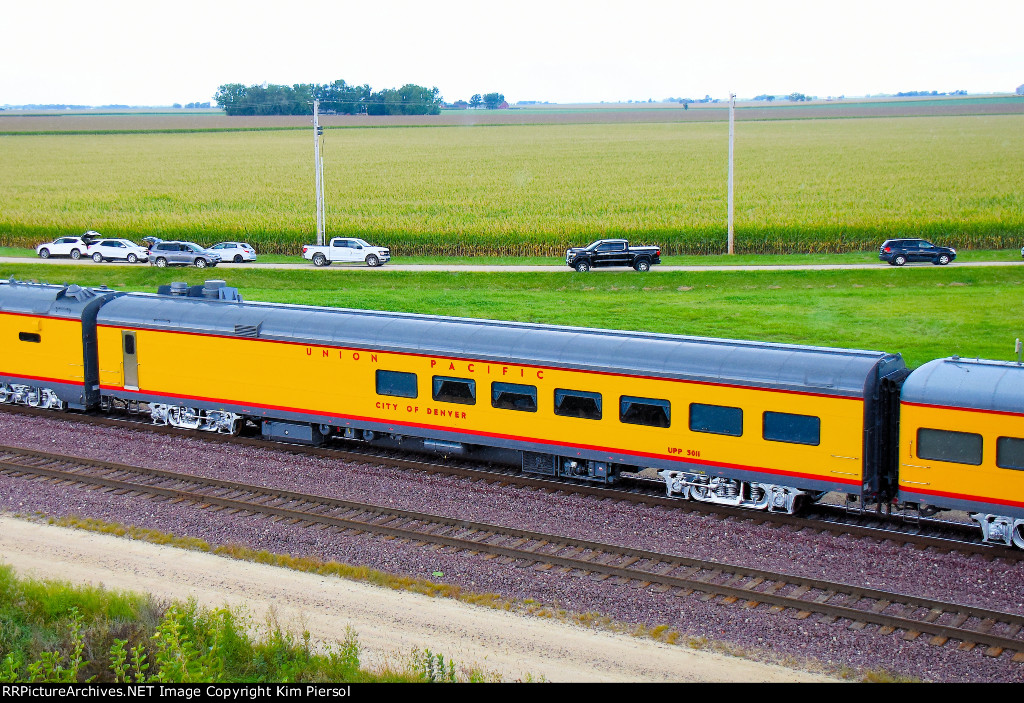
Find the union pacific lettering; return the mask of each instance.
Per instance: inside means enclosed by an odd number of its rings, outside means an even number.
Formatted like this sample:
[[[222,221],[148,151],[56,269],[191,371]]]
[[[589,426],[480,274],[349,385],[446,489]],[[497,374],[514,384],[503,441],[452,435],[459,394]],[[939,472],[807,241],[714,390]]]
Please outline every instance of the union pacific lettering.
[[[468,373],[481,373],[491,376],[516,379],[524,379],[529,378],[544,379],[544,369],[529,369],[521,367],[475,362],[457,362],[453,360],[446,360],[430,359],[430,369],[452,372],[464,371]]]
[[[318,354],[322,358],[332,358],[332,352],[334,357],[340,360],[345,359],[350,359],[354,361],[368,360],[374,363],[378,362],[378,355],[375,353],[368,353],[343,349],[319,348],[319,353],[316,348],[307,346],[305,349],[306,355],[312,357]]]

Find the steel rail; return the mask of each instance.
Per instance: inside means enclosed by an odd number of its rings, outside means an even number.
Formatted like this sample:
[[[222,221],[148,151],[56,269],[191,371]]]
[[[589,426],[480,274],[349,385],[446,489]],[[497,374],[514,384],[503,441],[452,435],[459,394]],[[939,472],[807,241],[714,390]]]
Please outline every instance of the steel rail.
[[[51,411],[11,405],[0,405],[0,411],[59,419],[79,419],[91,424],[119,427],[173,436],[188,437],[214,443],[235,444],[358,463],[377,463],[393,468],[499,481],[512,485],[546,489],[610,500],[625,500],[638,504],[663,507],[711,515],[724,515],[738,519],[789,526],[797,531],[809,529],[878,540],[887,540],[923,549],[932,548],[941,551],[955,551],[970,555],[979,555],[989,560],[1000,558],[1012,563],[1024,560],[1024,551],[1001,546],[861,524],[838,516],[838,509],[829,520],[740,508],[626,490],[533,477],[490,469],[439,464],[434,462],[332,448],[287,444],[263,439],[205,432],[188,432],[173,427],[90,414],[58,415]],[[858,516],[861,520],[881,523],[896,522],[884,514],[866,513]],[[956,524],[922,520],[919,526],[957,528]]]

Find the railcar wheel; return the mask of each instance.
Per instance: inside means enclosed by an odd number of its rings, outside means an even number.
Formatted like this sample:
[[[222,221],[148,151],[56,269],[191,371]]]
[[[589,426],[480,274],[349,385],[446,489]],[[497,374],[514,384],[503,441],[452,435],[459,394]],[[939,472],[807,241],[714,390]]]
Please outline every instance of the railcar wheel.
[[[897,255],[893,260],[893,265],[898,266],[903,266],[907,261],[905,256],[901,255]]]
[[[81,258],[81,251],[77,250],[78,249],[73,249],[70,254],[71,258],[75,260],[77,260]]]
[[[50,257],[50,253],[48,249],[44,248],[39,251],[39,257],[43,259],[47,259]]]
[[[1024,549],[1024,522],[1018,520],[1014,526],[1012,534],[1012,542],[1017,548]]]
[[[101,254],[97,252],[97,253],[93,254],[92,259],[95,263],[101,263],[103,259],[103,258]]]
[[[574,267],[576,271],[580,273],[584,273],[589,272],[590,268],[589,264],[585,261],[581,261],[576,263]]]
[[[0,404],[5,404],[9,402],[13,394],[11,388],[6,384],[0,384]]]

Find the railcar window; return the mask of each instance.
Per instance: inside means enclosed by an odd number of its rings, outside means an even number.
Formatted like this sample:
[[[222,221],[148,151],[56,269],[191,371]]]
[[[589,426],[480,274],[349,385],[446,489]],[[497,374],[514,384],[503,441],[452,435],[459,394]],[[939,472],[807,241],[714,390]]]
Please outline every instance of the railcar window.
[[[135,354],[135,336],[132,334],[126,334],[123,341],[124,349],[124,354],[131,355]]]
[[[620,401],[620,421],[624,423],[666,428],[670,426],[671,409],[669,401],[665,400],[626,396],[621,396]]]
[[[820,417],[777,412],[764,412],[763,419],[763,438],[772,441],[811,445],[816,446],[820,444]]]
[[[997,440],[997,457],[996,462],[998,467],[1019,470],[1024,470],[1024,439],[1009,437],[999,437]]]
[[[554,399],[554,411],[556,415],[596,420],[600,420],[602,416],[602,397],[600,393],[575,390],[556,389]]]
[[[919,428],[917,434],[917,456],[924,459],[929,459],[969,465],[982,465],[982,456],[983,440],[981,434],[924,428]]]
[[[496,408],[530,412],[537,412],[537,390],[535,386],[529,385],[494,382],[491,387],[492,393],[492,406]]]
[[[23,332],[19,332],[19,341],[38,343],[42,342],[40,334],[35,333]]]
[[[690,431],[735,436],[742,436],[743,413],[741,408],[693,403],[690,406],[689,427]]]
[[[412,373],[378,370],[376,374],[376,394],[409,398],[418,398],[417,381],[417,375]]]
[[[434,376],[432,380],[433,392],[432,398],[436,401],[474,405],[476,401],[476,384],[475,380],[440,376]]]

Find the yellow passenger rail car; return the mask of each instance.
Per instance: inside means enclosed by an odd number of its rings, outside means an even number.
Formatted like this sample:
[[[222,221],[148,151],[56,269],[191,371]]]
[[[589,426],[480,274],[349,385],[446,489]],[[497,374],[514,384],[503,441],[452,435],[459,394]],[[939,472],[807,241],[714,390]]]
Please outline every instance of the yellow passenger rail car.
[[[901,405],[899,501],[921,505],[927,513],[938,509],[967,510],[981,526],[985,541],[1024,547],[1024,366],[1017,363],[952,357],[929,362],[913,372],[903,386]]]

